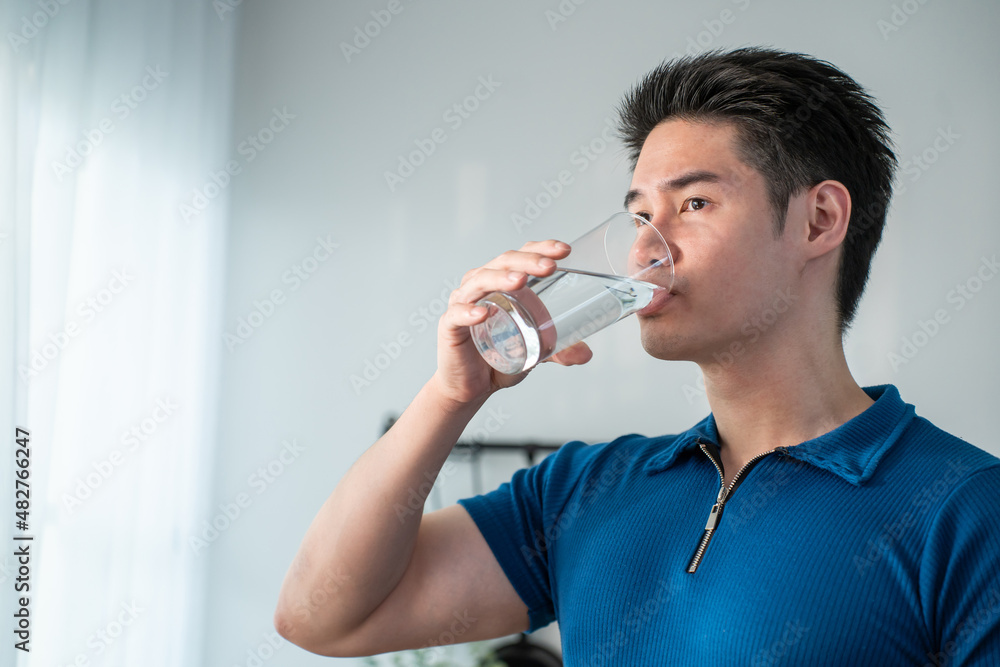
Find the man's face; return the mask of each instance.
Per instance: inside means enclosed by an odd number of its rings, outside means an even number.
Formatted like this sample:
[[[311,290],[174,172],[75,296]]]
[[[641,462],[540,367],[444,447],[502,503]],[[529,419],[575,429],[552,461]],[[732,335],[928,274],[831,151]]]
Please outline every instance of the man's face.
[[[769,316],[770,325],[761,321],[762,314],[773,314],[775,301],[782,291],[795,290],[796,264],[793,244],[787,240],[790,234],[774,239],[773,216],[763,176],[736,157],[736,129],[730,124],[672,120],[661,123],[649,134],[641,150],[626,202],[627,209],[650,220],[668,242],[675,265],[674,295],[652,313],[639,315],[644,349],[654,357],[712,363],[720,361],[733,342],[752,343],[753,333],[782,324]]]

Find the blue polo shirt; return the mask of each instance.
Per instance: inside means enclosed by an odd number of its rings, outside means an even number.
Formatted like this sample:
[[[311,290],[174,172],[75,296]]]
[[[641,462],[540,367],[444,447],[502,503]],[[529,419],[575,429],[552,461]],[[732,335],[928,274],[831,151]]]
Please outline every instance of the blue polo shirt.
[[[823,436],[768,454],[751,467],[727,499],[694,573],[689,571],[720,490],[720,475],[706,451],[718,442],[712,414],[683,434],[655,437],[628,435],[595,446],[573,441],[489,493],[459,500],[474,520],[529,612],[529,633],[558,619],[566,665],[879,665],[1000,665],[1000,459],[935,427],[901,399],[894,385],[864,388],[875,402],[863,413]]]

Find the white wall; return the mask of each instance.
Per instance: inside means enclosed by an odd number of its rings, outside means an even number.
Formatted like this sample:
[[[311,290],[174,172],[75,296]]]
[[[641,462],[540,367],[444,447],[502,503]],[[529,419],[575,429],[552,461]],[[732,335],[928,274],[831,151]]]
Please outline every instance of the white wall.
[[[995,199],[1000,143],[997,127],[1000,5],[971,0],[903,3],[895,11],[899,29],[882,35],[877,21],[891,22],[895,5],[887,0],[828,3],[752,0],[693,3],[589,0],[553,28],[546,16],[559,2],[402,2],[403,9],[349,64],[339,47],[389,2],[247,2],[223,19],[240,21],[233,152],[244,168],[233,178],[226,325],[230,334],[273,289],[287,299],[224,362],[216,476],[216,506],[246,492],[253,503],[211,547],[211,586],[207,591],[205,665],[243,665],[268,631],[282,577],[317,509],[352,462],[378,437],[386,413],[401,411],[435,368],[435,322],[422,317],[466,270],[529,239],[571,237],[618,209],[630,177],[619,145],[606,150],[581,173],[572,154],[598,136],[624,90],[661,59],[686,49],[691,38],[711,47],[761,44],[810,53],[836,63],[876,95],[896,133],[901,161],[923,153],[948,128],[959,137],[926,171],[902,170],[906,192],[897,196],[864,302],[846,346],[851,366],[861,384],[895,383],[920,414],[975,444],[1000,454],[996,333],[1000,320],[1000,279],[989,282],[959,311],[948,291],[974,277],[982,259],[1000,251]],[[495,396],[488,406],[509,416],[494,438],[600,441],[624,432],[681,432],[708,413],[707,402],[684,392],[700,375],[694,364],[657,362],[642,353],[634,319],[594,336],[592,364],[568,369],[545,364],[517,389]],[[383,174],[440,126],[448,139],[393,193]],[[565,168],[575,180],[528,229],[516,230],[510,218]],[[894,371],[887,357],[941,308],[951,319],[907,364]],[[238,153],[239,142],[266,126],[276,106],[296,116],[251,163]],[[356,393],[350,380],[402,333],[413,339],[373,383]],[[293,438],[305,450],[270,485],[253,487],[248,477]],[[340,247],[297,289],[281,277],[327,236]],[[492,77],[500,86],[456,129],[441,114],[474,92],[480,77]],[[486,460],[483,490],[495,488],[521,463],[508,457]],[[466,468],[443,481],[440,501],[448,504],[471,491]],[[320,664],[321,660],[287,644],[269,664]]]

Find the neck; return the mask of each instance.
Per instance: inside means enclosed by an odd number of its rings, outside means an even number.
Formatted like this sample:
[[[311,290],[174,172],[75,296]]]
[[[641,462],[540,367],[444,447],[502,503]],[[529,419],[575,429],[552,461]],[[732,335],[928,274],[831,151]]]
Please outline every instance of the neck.
[[[796,335],[785,340],[758,341],[759,348],[727,366],[716,364],[702,365],[708,398],[718,430],[720,448],[727,485],[743,464],[756,455],[780,447],[792,446],[829,432],[867,409],[874,402],[855,381],[849,370],[839,335],[824,346],[812,341],[808,344],[790,345],[792,339],[800,341],[810,339]]]

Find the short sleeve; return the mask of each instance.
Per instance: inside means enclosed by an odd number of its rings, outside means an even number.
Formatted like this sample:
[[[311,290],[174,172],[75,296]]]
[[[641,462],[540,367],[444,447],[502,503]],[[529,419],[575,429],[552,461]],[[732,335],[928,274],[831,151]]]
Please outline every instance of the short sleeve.
[[[934,649],[935,663],[966,667],[1000,664],[1000,522],[996,519],[1000,504],[1000,467],[993,467],[971,474],[959,483],[943,503],[932,524],[922,561],[921,591],[928,628],[937,644]]]
[[[491,492],[458,500],[473,519],[513,587],[529,610],[529,633],[547,625],[556,619],[551,580],[550,557],[546,542],[546,526],[552,523],[565,504],[582,471],[583,457],[575,454],[589,447],[582,442],[574,441],[566,444],[534,466],[516,471],[510,480]]]

